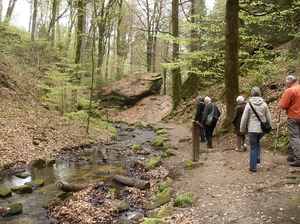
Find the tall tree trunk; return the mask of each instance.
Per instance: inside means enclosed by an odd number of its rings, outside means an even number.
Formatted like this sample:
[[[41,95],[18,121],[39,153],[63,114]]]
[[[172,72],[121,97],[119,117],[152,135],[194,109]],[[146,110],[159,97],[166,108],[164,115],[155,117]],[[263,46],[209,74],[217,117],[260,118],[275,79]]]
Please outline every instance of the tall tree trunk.
[[[238,53],[238,46],[239,48],[238,41],[238,20],[239,0],[227,0],[226,5],[226,31],[225,35],[226,45],[225,49],[226,53],[225,58],[225,88],[226,110],[226,118],[223,124],[223,128],[229,128],[231,125],[231,121],[233,117],[235,104],[236,102],[235,100],[239,93],[239,76]]]
[[[172,89],[173,105],[173,109],[177,108],[178,105],[179,107],[180,101],[180,89],[181,85],[180,68],[178,65],[176,68],[172,69]],[[172,19],[173,37],[178,39],[179,35],[179,30],[178,5],[178,0],[172,0]],[[172,56],[174,61],[178,60],[179,54],[179,44],[175,41],[173,41],[173,51]]]
[[[50,22],[49,27],[48,33],[48,37],[51,43],[51,46],[54,47],[55,33],[55,25],[57,10],[58,1],[57,0],[53,0],[52,7],[52,13]]]
[[[37,20],[37,10],[38,0],[34,0],[33,3],[33,12],[32,19],[31,34],[31,41],[34,41],[35,39],[35,35]]]
[[[9,24],[12,16],[15,5],[17,0],[9,0],[9,3],[7,9],[6,15],[4,21],[4,23]]]
[[[76,47],[75,64],[78,65],[79,65],[81,57],[81,49],[82,43],[83,31],[83,27],[84,11],[84,7],[83,0],[78,0],[77,3],[77,17],[76,42]]]

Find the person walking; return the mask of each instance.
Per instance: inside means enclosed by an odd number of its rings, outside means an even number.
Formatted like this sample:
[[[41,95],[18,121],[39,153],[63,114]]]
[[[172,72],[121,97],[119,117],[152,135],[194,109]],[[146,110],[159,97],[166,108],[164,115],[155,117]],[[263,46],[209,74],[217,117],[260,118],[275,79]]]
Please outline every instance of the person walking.
[[[271,117],[269,109],[267,104],[266,104],[261,96],[261,92],[258,87],[254,87],[251,91],[251,96],[248,103],[246,105],[241,119],[240,128],[240,132],[245,132],[248,126],[248,131],[250,150],[250,161],[249,165],[250,165],[249,171],[253,172],[257,172],[257,163],[260,163],[260,139],[265,135],[261,128],[261,124],[258,118],[257,118],[250,105],[251,104],[258,115],[262,121],[268,121],[272,125]]]
[[[221,114],[217,106],[211,102],[211,98],[207,96],[204,99],[205,108],[204,109],[203,117],[201,121],[201,124],[203,128],[204,126],[206,141],[207,139],[207,148],[213,148],[212,144],[213,132],[216,126],[218,120]],[[206,122],[209,120],[208,118],[211,114],[212,118],[212,119],[210,123]]]
[[[288,75],[286,78],[286,84],[287,88],[284,92],[282,98],[279,103],[279,108],[286,110],[287,116],[287,127],[289,134],[290,142],[289,146],[287,150],[287,155],[288,153],[287,159],[290,163],[290,166],[296,167],[300,167],[300,137],[299,139],[300,131],[300,86],[296,79],[294,75]]]
[[[204,98],[202,96],[198,96],[197,99],[197,108],[195,118],[194,120],[200,123],[202,119],[205,106],[204,102]],[[200,133],[199,131],[200,138],[200,142],[205,142],[205,136],[204,129],[203,125],[202,128],[200,125]]]
[[[245,151],[247,148],[247,146],[245,142],[245,136],[247,133],[247,128],[245,132],[240,132],[240,125],[241,119],[246,103],[243,96],[238,96],[236,100],[237,100],[237,105],[234,110],[234,115],[232,121],[233,127],[234,125],[234,129],[233,131],[235,135],[236,133],[236,151]]]

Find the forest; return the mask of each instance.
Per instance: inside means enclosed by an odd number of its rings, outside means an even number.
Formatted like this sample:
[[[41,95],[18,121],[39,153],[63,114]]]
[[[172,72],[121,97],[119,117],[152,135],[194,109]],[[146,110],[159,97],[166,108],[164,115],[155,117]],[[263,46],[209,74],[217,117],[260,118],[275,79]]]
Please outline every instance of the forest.
[[[216,0],[212,9],[208,10],[204,1],[170,1],[164,0],[154,1],[144,0],[130,1],[116,0],[91,2],[87,1],[54,1],[44,2],[35,0],[29,2],[31,14],[27,32],[30,38],[28,55],[23,55],[31,58],[25,62],[27,67],[32,66],[33,71],[43,83],[54,82],[54,86],[44,85],[48,92],[44,97],[51,101],[57,101],[58,95],[64,95],[57,104],[60,108],[61,114],[73,112],[78,102],[75,92],[90,89],[92,101],[96,91],[102,86],[120,79],[127,74],[133,74],[137,72],[149,72],[162,74],[164,78],[163,94],[172,94],[175,109],[181,101],[191,99],[198,93],[217,83],[225,83],[224,89],[228,120],[225,124],[227,128],[233,110],[234,100],[239,93],[247,92],[249,89],[240,89],[239,83],[251,76],[251,85],[260,85],[278,69],[270,67],[270,63],[280,56],[280,52],[269,51],[289,41],[293,42],[289,56],[290,72],[294,70],[298,60],[299,36],[299,2],[290,0],[248,1],[233,0],[229,1]],[[3,17],[2,26],[8,26],[13,18],[14,7],[19,2],[10,0],[6,11],[0,18]]]

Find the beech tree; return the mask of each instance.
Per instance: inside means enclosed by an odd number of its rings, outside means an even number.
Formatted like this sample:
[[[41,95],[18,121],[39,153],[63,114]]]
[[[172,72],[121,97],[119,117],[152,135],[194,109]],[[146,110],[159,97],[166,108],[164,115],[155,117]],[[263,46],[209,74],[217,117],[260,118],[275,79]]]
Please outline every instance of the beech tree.
[[[234,113],[234,109],[236,102],[235,100],[239,93],[239,75],[238,52],[238,47],[239,49],[238,40],[238,18],[239,4],[239,0],[226,0],[226,18],[225,16],[226,23],[226,29],[225,36],[226,42],[225,53],[226,51],[225,58],[225,86],[226,112],[226,118],[224,124],[223,122],[223,127],[231,127],[231,121],[233,117]]]
[[[173,46],[172,59],[175,63],[179,58],[179,47],[178,40],[177,40],[179,36],[179,24],[178,11],[179,5],[178,0],[172,0],[172,26],[173,42]],[[173,109],[177,108],[179,105],[181,100],[180,95],[181,78],[180,75],[180,69],[179,65],[175,65],[175,66],[172,70],[172,91],[173,105]]]

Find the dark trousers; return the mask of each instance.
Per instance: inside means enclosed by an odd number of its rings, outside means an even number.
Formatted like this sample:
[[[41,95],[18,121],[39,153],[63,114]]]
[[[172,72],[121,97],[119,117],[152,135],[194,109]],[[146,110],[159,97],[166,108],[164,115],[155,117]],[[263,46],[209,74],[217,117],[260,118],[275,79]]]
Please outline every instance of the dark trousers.
[[[214,117],[210,126],[206,125],[205,126],[205,136],[207,140],[207,144],[208,146],[212,146],[212,142],[213,132],[216,126],[218,120],[215,118]]]
[[[200,132],[199,133],[200,137],[200,141],[203,142],[205,141],[205,127],[200,127]]]

